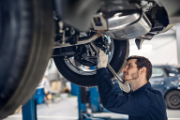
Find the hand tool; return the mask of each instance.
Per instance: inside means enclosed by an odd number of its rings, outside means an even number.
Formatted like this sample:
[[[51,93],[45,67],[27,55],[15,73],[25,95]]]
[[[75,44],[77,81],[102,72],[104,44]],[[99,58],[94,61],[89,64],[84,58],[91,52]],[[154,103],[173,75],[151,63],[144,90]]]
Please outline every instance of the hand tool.
[[[130,91],[130,88],[128,83],[127,82],[123,82],[123,81],[117,74],[108,62],[107,65],[108,68],[111,72],[118,80],[119,85],[121,89],[122,90],[127,93],[131,92]],[[94,43],[92,42],[91,41],[91,45],[97,54],[98,54],[98,49]]]

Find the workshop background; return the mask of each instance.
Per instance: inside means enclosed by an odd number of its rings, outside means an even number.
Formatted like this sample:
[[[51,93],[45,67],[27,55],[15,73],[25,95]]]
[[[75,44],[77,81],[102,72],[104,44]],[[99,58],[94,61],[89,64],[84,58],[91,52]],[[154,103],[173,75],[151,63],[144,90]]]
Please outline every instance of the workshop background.
[[[82,102],[85,101],[89,101],[86,99],[82,100],[82,94],[78,94],[83,91],[79,86],[73,85],[69,82],[60,74],[56,68],[52,59],[51,58],[48,65],[45,73],[41,83],[38,87],[33,99],[36,99],[37,104],[35,108],[30,110],[36,109],[36,111],[30,111],[34,113],[37,112],[37,119],[40,120],[78,120],[83,119],[83,115],[93,115],[96,119],[101,120],[109,119],[127,120],[128,116],[127,115],[111,113],[106,110],[102,110],[102,108],[98,108],[98,112],[95,112],[97,108],[93,111],[91,106]],[[143,45],[141,50],[138,50],[135,44],[135,40],[130,40],[130,55],[141,55],[147,57],[151,61],[153,65],[173,65],[179,67],[180,63],[180,47],[179,48],[176,46],[180,46],[180,39],[178,33],[180,33],[180,23],[167,32],[154,37],[151,41],[144,41]],[[15,113],[4,119],[5,120],[23,120],[23,114],[24,116],[22,106],[17,109]],[[171,109],[167,109],[168,119],[171,120],[180,120],[180,110],[178,109],[175,110]],[[84,91],[94,92],[96,94],[90,95],[90,100],[98,100],[98,94],[95,88],[91,89],[87,88]],[[98,107],[99,103],[96,103]],[[91,116],[88,117],[90,120]],[[26,107],[29,108],[31,107]]]

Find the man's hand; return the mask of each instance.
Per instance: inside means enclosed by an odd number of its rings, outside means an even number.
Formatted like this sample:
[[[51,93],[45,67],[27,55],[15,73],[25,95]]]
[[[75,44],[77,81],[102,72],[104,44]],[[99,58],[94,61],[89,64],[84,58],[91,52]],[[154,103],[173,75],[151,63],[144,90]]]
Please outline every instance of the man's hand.
[[[98,53],[97,67],[98,69],[102,68],[106,68],[108,63],[108,57],[104,52],[104,51],[97,47]],[[130,88],[128,83],[126,81],[125,83],[118,81],[119,85],[121,89],[122,90],[127,93],[131,92],[130,91]]]
[[[108,57],[104,52],[104,51],[99,48],[98,49],[98,56],[97,67],[98,69],[102,68],[106,68],[107,66],[108,61]]]

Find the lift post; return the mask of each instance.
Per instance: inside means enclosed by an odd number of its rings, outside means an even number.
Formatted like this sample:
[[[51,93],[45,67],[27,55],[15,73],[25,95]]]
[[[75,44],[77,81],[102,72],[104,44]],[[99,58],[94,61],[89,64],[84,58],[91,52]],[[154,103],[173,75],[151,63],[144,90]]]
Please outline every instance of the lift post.
[[[87,109],[86,105],[87,101],[86,101],[87,99],[83,97],[87,97],[85,93],[87,93],[87,91],[85,91],[85,88],[78,86],[77,85],[78,90],[77,88],[78,92],[77,91],[78,95],[77,93],[78,97],[78,108],[79,116],[79,120],[128,120],[127,118],[123,118],[113,119],[109,117],[105,116],[107,117],[94,117],[91,113],[90,115],[87,111]],[[110,111],[108,111],[102,107],[100,103],[100,99],[98,89],[97,87],[93,87],[89,89],[90,95],[90,104],[92,113],[108,112]],[[119,90],[114,91],[117,92],[119,92]]]
[[[91,102],[91,107],[92,113],[102,112],[101,109],[101,107],[99,103],[100,103],[99,93],[97,87],[94,87],[90,88],[90,92],[89,90],[90,94],[90,102],[91,100],[90,104]]]
[[[109,118],[105,118],[97,117],[92,116],[92,114],[87,113],[87,109],[86,105],[87,99],[85,98],[86,96],[86,91],[84,87],[77,86],[78,88],[78,106],[79,120],[110,120]],[[99,95],[96,93],[99,93],[95,91],[97,91],[96,88],[90,88],[90,92],[91,91],[95,93],[94,95],[96,95],[90,100],[92,100],[91,105],[92,107],[93,105],[94,111],[94,112],[99,110],[99,105],[97,101],[99,97],[100,96],[96,96]],[[92,97],[91,94],[90,96]],[[96,97],[98,98],[95,98]]]
[[[83,88],[78,86],[78,110],[79,116],[79,120],[83,120],[83,115],[87,113],[86,107],[86,103],[83,103],[82,94],[81,90],[82,92],[83,90]]]
[[[37,115],[36,106],[36,102],[35,97],[36,99],[35,93],[32,98],[24,105],[23,104],[22,111],[23,120],[37,120]]]

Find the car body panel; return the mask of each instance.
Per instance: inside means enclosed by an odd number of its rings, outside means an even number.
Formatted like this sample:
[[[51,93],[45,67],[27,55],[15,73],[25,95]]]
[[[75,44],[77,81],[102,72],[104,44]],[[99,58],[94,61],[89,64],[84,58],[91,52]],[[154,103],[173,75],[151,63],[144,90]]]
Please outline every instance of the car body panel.
[[[150,81],[151,84],[153,88],[159,90],[162,94],[165,98],[165,96],[169,91],[174,90],[179,90],[180,86],[180,74],[176,68],[176,67],[168,65],[153,65],[153,71],[154,69],[152,76],[149,81]],[[163,72],[163,75],[156,76],[153,74],[157,74],[158,71],[160,74],[160,71]]]

